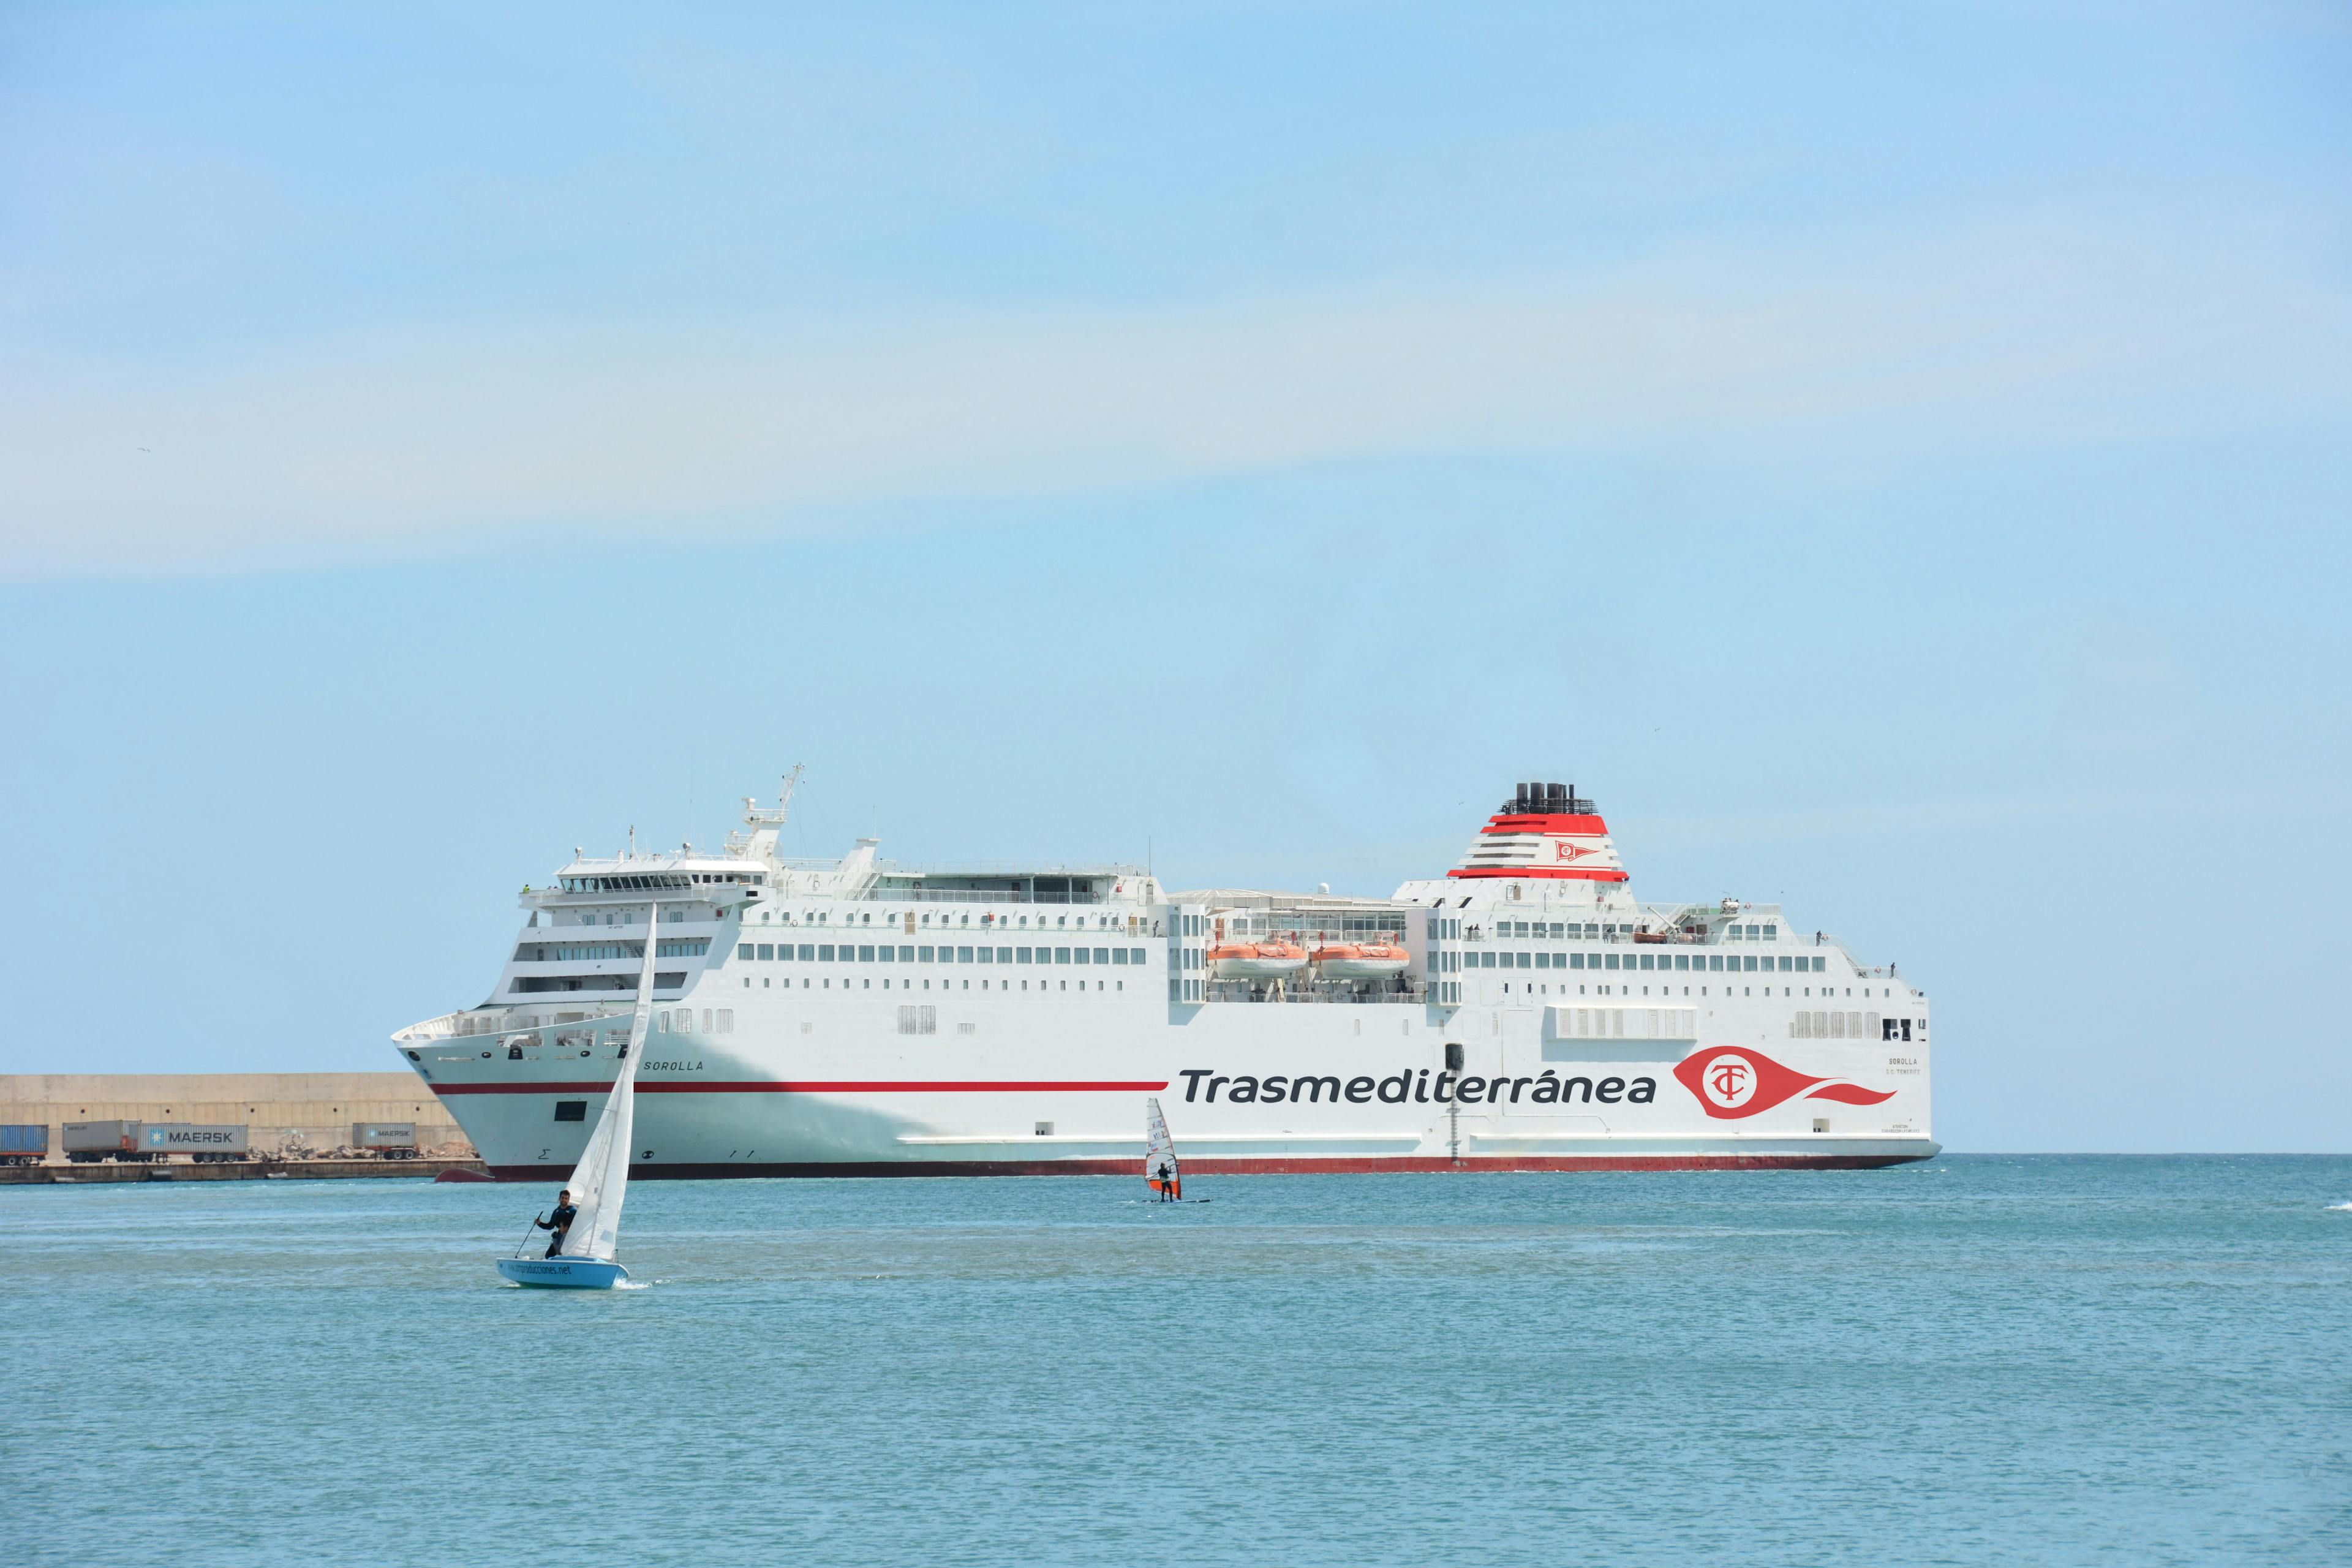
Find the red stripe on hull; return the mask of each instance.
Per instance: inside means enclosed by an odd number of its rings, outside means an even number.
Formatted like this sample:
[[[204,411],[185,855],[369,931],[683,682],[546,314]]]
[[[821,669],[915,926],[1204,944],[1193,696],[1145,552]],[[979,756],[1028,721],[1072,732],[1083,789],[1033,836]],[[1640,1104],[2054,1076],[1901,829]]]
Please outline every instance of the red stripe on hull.
[[[794,1093],[991,1092],[1160,1092],[1168,1089],[1168,1081],[640,1081],[635,1088],[638,1093]],[[598,1081],[431,1085],[436,1095],[610,1093],[612,1081]]]
[[[1184,1173],[1265,1174],[1422,1173],[1612,1173],[1796,1169],[1824,1170],[1875,1169],[1928,1159],[1933,1155],[1691,1155],[1638,1156],[1501,1156],[1471,1158],[1456,1163],[1443,1157],[1229,1158],[1182,1157]],[[1139,1162],[1129,1160],[1075,1159],[1029,1162],[970,1162],[922,1161],[824,1163],[734,1163],[632,1165],[632,1180],[675,1179],[1076,1175],[1140,1178]],[[490,1166],[498,1180],[542,1182],[562,1178],[569,1167]]]

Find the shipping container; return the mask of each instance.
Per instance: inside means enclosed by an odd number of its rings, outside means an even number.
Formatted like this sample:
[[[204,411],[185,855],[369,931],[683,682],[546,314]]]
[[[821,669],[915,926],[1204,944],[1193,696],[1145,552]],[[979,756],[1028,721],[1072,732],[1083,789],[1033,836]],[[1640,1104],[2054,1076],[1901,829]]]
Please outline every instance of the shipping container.
[[[48,1145],[48,1130],[46,1124],[0,1124],[0,1164],[19,1165],[37,1164],[45,1158]]]
[[[141,1142],[142,1123],[135,1120],[112,1120],[63,1123],[61,1130],[61,1146],[70,1163],[92,1163],[113,1159],[130,1162],[145,1162],[149,1157]]]
[[[197,1163],[220,1163],[246,1158],[248,1148],[247,1128],[242,1124],[161,1123],[145,1126],[140,1143],[151,1158],[167,1158],[173,1154],[188,1154]]]
[[[373,1151],[388,1159],[415,1158],[418,1152],[415,1123],[391,1122],[356,1122],[352,1125],[351,1144],[356,1149]]]

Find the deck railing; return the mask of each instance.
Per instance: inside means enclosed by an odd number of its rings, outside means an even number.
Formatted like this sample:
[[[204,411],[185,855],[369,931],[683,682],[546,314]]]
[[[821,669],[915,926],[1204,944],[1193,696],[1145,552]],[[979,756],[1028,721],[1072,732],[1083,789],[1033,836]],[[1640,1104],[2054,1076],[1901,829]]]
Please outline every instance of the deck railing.
[[[1402,988],[1370,987],[1360,990],[1344,982],[1301,981],[1282,983],[1279,986],[1265,982],[1207,980],[1202,1000],[1213,1003],[1318,1005],[1426,1005],[1428,990],[1424,983],[1413,982]]]

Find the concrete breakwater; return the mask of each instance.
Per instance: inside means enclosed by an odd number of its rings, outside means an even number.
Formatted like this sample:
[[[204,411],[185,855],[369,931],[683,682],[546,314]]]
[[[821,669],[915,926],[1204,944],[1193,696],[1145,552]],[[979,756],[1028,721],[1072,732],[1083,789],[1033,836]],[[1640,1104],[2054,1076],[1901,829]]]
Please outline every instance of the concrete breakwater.
[[[104,1165],[65,1165],[61,1131],[65,1122],[116,1119],[144,1121],[245,1125],[254,1155],[281,1159],[305,1166],[338,1163],[331,1157],[347,1152],[353,1122],[413,1122],[421,1160],[407,1162],[349,1162],[370,1165],[367,1174],[391,1174],[393,1163],[420,1166],[475,1161],[471,1143],[427,1089],[412,1073],[390,1072],[291,1074],[167,1074],[154,1075],[47,1074],[0,1075],[0,1124],[33,1124],[47,1129],[47,1156],[40,1170],[93,1171]],[[170,1169],[183,1173],[190,1168],[175,1163]]]
[[[188,1163],[121,1164],[109,1163],[0,1167],[0,1185],[34,1184],[92,1184],[152,1182],[202,1182],[281,1178],[303,1180],[339,1178],[436,1177],[452,1169],[487,1176],[483,1164],[478,1159],[421,1158],[413,1160],[321,1159],[293,1161],[240,1161],[202,1164]]]

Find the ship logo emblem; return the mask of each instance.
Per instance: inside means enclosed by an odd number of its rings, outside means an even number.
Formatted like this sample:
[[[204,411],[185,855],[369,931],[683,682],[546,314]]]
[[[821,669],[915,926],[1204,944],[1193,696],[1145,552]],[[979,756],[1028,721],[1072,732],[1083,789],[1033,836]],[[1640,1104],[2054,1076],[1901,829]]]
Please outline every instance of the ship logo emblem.
[[[1557,861],[1572,861],[1598,852],[1592,847],[1578,845],[1563,840],[1555,840],[1555,857]]]
[[[1753,1098],[1756,1089],[1756,1072],[1746,1060],[1738,1056],[1725,1055],[1709,1061],[1701,1074],[1703,1092],[1710,1103],[1727,1110],[1736,1110],[1745,1105]]]
[[[1893,1091],[1878,1092],[1853,1083],[1801,1074],[1756,1051],[1742,1047],[1728,1047],[1696,1053],[1676,1065],[1673,1075],[1691,1091],[1709,1118],[1741,1120],[1800,1097],[1857,1105],[1877,1104],[1893,1098]]]

